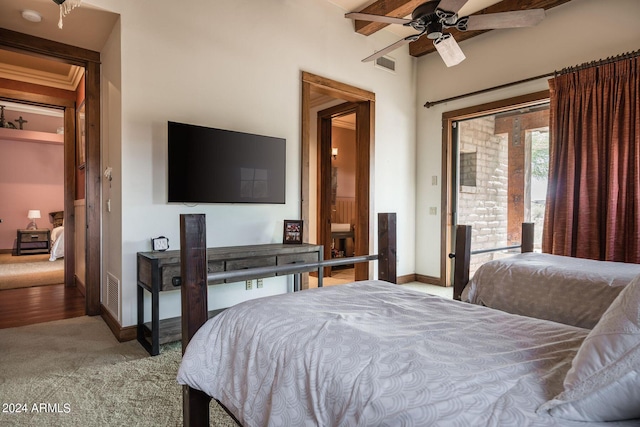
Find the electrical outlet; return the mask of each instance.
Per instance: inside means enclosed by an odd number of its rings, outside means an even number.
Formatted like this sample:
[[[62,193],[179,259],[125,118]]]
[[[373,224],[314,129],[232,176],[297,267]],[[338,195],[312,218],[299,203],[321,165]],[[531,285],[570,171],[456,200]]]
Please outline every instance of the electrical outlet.
[[[432,185],[434,186],[438,185],[438,177],[436,176],[432,176]]]
[[[259,278],[261,279],[257,279],[257,282],[256,287],[259,288],[263,288],[263,279]]]
[[[246,290],[251,290],[253,286],[252,284],[252,280],[246,280]]]
[[[437,207],[430,207],[429,210],[429,214],[432,215],[437,215]]]

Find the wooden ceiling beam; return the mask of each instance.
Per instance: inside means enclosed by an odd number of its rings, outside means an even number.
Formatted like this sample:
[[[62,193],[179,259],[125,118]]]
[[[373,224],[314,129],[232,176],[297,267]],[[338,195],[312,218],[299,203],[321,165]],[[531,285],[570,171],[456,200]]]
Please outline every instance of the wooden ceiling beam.
[[[388,16],[396,18],[403,18],[411,14],[417,6],[425,2],[425,0],[379,0],[369,6],[358,12],[379,15]],[[356,20],[354,24],[356,32],[368,36],[384,28],[389,24],[374,22]]]
[[[546,10],[566,3],[572,0],[504,0],[500,2],[476,13],[473,15],[533,9],[542,8]],[[428,54],[436,50],[432,41],[425,37],[423,37],[418,40],[409,44],[410,56],[419,57]],[[492,30],[472,31],[461,32],[453,28],[446,30],[451,33],[458,43]]]

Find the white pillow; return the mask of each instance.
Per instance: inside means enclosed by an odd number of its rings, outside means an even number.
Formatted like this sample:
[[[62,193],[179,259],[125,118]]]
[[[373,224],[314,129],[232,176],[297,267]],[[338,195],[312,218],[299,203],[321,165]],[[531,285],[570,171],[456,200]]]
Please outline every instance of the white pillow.
[[[566,419],[582,421],[613,421],[640,418],[640,276],[636,276],[620,293],[581,345],[564,380],[564,391],[540,407],[539,411],[548,411],[552,416]]]

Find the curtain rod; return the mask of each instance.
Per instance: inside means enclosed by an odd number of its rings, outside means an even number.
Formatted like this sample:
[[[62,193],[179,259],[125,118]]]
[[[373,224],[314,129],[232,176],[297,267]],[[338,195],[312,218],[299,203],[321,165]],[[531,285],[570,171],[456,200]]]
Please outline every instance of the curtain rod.
[[[586,62],[575,66],[565,68],[559,71],[555,72],[555,75],[562,75],[571,73],[586,69],[624,60],[636,58],[636,57],[640,56],[640,49],[635,51],[629,52],[618,55],[595,61]]]
[[[560,71],[556,71],[549,73],[543,74],[533,77],[504,84],[464,94],[435,101],[425,103],[424,107],[429,108],[436,105],[447,102],[484,93],[512,86],[544,78],[566,74],[588,68],[595,67],[617,61],[621,60],[630,59],[640,56],[640,50],[635,51],[596,61],[587,62],[576,66],[564,68]]]
[[[429,108],[436,105],[450,101],[459,99],[480,94],[504,88],[531,81],[540,79],[546,77],[554,76],[555,72],[553,72],[529,78],[500,85],[464,94],[435,101],[431,102],[426,102],[423,107]]]

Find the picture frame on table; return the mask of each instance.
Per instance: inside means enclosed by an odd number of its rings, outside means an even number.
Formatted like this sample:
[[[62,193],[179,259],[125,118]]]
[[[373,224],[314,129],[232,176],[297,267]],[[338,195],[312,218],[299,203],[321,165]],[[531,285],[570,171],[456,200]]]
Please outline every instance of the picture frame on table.
[[[303,220],[284,220],[283,241],[284,244],[302,244],[303,228]]]

